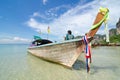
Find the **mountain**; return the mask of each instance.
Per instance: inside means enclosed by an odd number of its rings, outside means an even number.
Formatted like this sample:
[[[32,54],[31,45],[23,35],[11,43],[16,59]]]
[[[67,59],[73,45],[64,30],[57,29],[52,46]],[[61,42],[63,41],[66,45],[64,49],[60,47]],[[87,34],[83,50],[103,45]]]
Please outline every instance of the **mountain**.
[[[119,35],[120,33],[120,17],[119,20],[116,24],[116,28]]]

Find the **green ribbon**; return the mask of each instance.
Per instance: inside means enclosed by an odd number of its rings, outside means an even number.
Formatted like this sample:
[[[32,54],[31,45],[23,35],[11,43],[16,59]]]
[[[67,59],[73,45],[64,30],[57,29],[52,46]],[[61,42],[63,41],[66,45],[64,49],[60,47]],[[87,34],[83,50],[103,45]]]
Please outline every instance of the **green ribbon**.
[[[96,29],[99,25],[103,23],[106,18],[107,20],[108,14],[108,12],[107,12],[102,20],[98,23],[92,26],[91,29],[92,30]]]

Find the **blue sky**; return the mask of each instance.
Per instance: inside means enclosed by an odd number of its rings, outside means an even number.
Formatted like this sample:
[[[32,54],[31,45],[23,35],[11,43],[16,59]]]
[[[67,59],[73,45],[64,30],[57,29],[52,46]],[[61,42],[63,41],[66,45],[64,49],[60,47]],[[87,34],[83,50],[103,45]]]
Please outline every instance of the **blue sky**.
[[[34,34],[35,35],[39,35],[43,38],[47,38],[47,29],[49,25],[50,29],[49,39],[53,41],[57,40],[61,41],[63,40],[65,35],[66,35],[67,30],[71,29],[73,33],[75,36],[80,35],[82,35],[89,31],[89,30],[92,25],[99,8],[102,6],[102,7],[106,7],[109,8],[110,12],[110,20],[108,21],[108,25],[109,29],[111,28],[115,28],[116,23],[118,20],[120,16],[120,12],[119,8],[120,1],[108,0],[0,0],[0,44],[9,43],[29,43],[32,39]],[[102,27],[99,31],[98,33],[103,34],[104,32],[104,27]],[[41,32],[41,34],[38,33]]]

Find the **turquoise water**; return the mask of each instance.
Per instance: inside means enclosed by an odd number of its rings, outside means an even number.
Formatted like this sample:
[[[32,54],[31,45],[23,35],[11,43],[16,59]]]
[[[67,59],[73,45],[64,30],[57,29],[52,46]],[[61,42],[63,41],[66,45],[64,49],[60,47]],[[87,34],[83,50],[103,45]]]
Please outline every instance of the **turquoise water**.
[[[78,58],[72,69],[68,69],[60,65],[46,61],[34,56],[27,53],[27,49],[28,45],[0,45],[0,80],[119,80],[120,72],[120,47],[97,47],[92,49],[92,59],[91,70],[89,74],[86,73],[85,64],[84,62],[80,61],[81,57]]]

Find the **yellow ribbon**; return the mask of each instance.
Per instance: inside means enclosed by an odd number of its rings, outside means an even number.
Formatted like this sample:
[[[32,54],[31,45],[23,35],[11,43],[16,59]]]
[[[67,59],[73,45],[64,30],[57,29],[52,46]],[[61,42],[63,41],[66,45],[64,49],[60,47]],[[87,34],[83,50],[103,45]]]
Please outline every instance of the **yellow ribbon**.
[[[108,8],[106,8],[100,7],[99,11],[103,14],[105,15],[108,11],[109,12]],[[107,23],[108,18],[109,20],[109,14],[106,19],[105,18],[104,23]]]
[[[109,42],[109,33],[108,29],[107,22],[109,18],[109,14],[105,19],[104,22],[105,26],[106,38],[106,42]],[[109,12],[108,8],[106,8],[100,7],[99,11],[103,14],[104,14],[104,15],[108,13],[106,12]]]
[[[91,29],[92,30],[98,27],[102,22],[107,23],[108,17],[108,12],[109,12],[108,8],[102,8],[102,6],[99,10],[103,15],[104,13],[104,16],[102,20],[98,23],[92,26]]]

